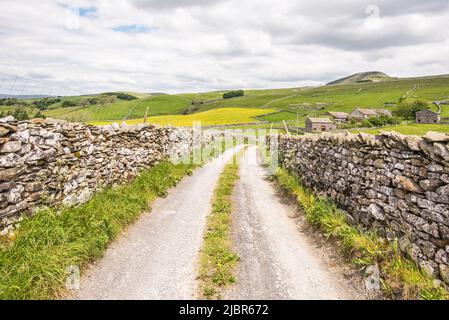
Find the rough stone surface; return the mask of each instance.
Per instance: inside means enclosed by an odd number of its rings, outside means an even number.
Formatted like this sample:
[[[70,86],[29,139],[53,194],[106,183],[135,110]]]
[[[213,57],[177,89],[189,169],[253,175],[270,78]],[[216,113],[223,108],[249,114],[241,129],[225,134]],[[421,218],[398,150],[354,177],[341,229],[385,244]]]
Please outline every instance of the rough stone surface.
[[[427,272],[449,283],[447,249],[449,242],[449,163],[447,157],[449,146],[449,135],[432,133],[423,138],[406,136],[396,133],[385,133],[376,136],[364,134],[335,133],[297,137],[287,136],[279,136],[279,158],[282,166],[291,172],[300,176],[305,186],[311,188],[316,194],[330,197],[343,209],[347,211],[350,220],[366,228],[378,227],[387,239],[398,238],[401,250],[413,259]]]
[[[186,129],[166,127],[162,128],[144,124],[133,126],[121,126],[114,124],[110,126],[98,127],[49,119],[36,121],[16,122],[11,116],[0,120],[0,229],[8,227],[24,213],[31,213],[42,205],[53,204],[74,205],[88,201],[95,191],[105,186],[118,184],[133,178],[142,170],[164,160],[182,157],[192,151],[194,142],[199,140],[191,129]],[[212,143],[218,138],[223,137],[223,133],[215,131],[204,131],[200,141],[203,145]]]
[[[1,126],[0,127],[0,137],[2,137],[6,135],[9,131],[8,129]]]
[[[19,141],[9,141],[5,143],[4,143],[0,150],[0,153],[9,153],[16,152],[21,150],[21,142]]]

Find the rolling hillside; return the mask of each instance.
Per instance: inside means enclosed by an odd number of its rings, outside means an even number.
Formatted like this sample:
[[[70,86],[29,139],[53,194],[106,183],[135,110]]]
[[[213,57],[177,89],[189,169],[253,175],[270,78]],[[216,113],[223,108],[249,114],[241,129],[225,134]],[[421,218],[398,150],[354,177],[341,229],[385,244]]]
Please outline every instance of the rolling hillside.
[[[279,89],[257,90],[245,90],[245,96],[229,99],[223,99],[223,91],[172,95],[164,94],[140,94],[130,93],[139,99],[128,101],[119,99],[114,103],[103,105],[92,105],[85,107],[61,107],[61,103],[53,105],[43,112],[46,116],[71,121],[89,122],[130,120],[143,118],[148,107],[149,116],[181,115],[204,112],[209,110],[227,108],[239,108],[264,109],[263,113],[267,113],[268,109],[283,111],[262,119],[269,122],[296,121],[297,113],[301,125],[307,116],[322,116],[328,111],[338,111],[351,112],[355,107],[376,108],[384,107],[394,110],[399,101],[406,100],[422,100],[430,102],[436,99],[440,100],[449,97],[449,75],[415,78],[396,79],[384,77],[383,81],[346,84],[344,82],[364,79],[358,74],[339,81],[344,84],[326,86]],[[77,101],[98,95],[78,97],[63,97],[64,100]],[[29,114],[33,115],[37,112],[36,108],[26,107]],[[377,73],[364,73],[365,77],[385,75]],[[444,108],[442,117],[449,117],[449,108]],[[13,107],[0,106],[0,112],[9,110]]]
[[[144,117],[147,107],[149,110],[149,115],[162,115],[181,114],[190,104],[190,100],[182,96],[164,95],[156,95],[158,96],[148,97],[136,100],[128,101],[120,101],[113,104],[104,106],[96,105],[85,107],[57,108],[45,112],[46,116],[72,121],[78,121],[87,122],[92,121],[113,120],[136,119]]]

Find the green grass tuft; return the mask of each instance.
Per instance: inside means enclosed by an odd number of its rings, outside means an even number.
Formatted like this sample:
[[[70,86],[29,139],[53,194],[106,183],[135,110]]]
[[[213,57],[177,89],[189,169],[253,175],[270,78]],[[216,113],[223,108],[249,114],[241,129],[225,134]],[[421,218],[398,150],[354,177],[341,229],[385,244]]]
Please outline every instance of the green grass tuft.
[[[209,215],[207,223],[207,232],[205,236],[200,259],[200,268],[199,272],[200,286],[200,294],[202,298],[209,299],[221,299],[221,289],[235,282],[236,280],[232,272],[240,258],[232,251],[232,245],[230,235],[232,207],[232,199],[231,199],[235,184],[239,178],[238,171],[238,165],[234,157],[234,161],[226,166],[219,180],[215,190],[212,205],[212,213]]]

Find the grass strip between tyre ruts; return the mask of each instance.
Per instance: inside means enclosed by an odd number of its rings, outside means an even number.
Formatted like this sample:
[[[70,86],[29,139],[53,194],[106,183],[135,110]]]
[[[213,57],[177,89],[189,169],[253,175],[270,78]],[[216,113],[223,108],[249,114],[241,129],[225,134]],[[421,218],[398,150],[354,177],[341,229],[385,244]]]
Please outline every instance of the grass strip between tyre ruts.
[[[239,260],[238,255],[232,251],[231,229],[232,213],[233,209],[232,196],[236,182],[239,180],[239,170],[238,159],[242,156],[246,148],[234,156],[232,161],[226,165],[220,177],[213,195],[212,206],[212,211],[208,217],[207,221],[206,232],[200,256],[200,263],[198,280],[200,280],[200,298],[205,299],[221,299],[223,289],[236,281],[234,274],[234,270]]]

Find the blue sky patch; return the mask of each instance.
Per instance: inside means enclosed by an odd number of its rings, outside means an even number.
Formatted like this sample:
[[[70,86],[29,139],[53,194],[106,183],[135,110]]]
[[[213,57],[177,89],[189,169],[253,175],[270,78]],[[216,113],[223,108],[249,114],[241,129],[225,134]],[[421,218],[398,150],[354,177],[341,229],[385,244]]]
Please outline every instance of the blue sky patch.
[[[79,7],[66,4],[62,3],[58,3],[58,5],[64,8],[70,12],[70,14],[88,18],[93,19],[99,18],[97,16],[98,8],[94,6],[86,7]]]
[[[93,6],[92,7],[80,8],[79,9],[79,13],[81,17],[87,16],[92,17],[97,13],[98,8]]]
[[[130,25],[123,25],[112,28],[114,31],[126,33],[148,33],[154,31],[158,29],[157,27],[149,26],[138,24],[132,24]]]

